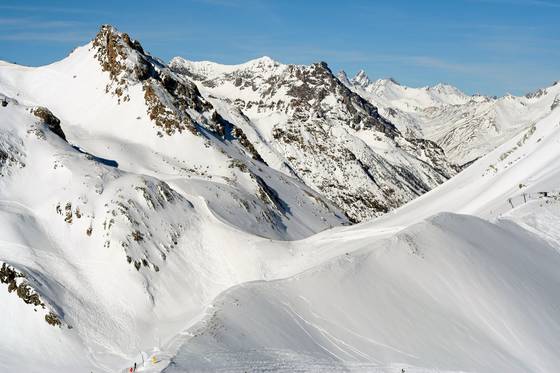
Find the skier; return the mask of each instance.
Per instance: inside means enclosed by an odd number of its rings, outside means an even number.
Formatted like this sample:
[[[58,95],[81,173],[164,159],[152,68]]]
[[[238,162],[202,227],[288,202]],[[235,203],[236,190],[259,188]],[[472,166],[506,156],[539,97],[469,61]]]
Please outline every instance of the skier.
[[[134,370],[133,371],[135,372],[137,367],[137,363],[135,361],[134,366]]]

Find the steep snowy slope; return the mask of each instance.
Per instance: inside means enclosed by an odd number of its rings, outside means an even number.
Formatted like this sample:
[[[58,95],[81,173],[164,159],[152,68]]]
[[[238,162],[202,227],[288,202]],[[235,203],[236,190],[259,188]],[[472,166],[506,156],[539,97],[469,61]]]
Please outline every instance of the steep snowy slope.
[[[346,370],[392,372],[405,368],[406,372],[461,371],[484,372],[554,372],[560,361],[557,351],[560,346],[560,277],[557,270],[560,263],[560,233],[557,228],[560,217],[560,168],[557,161],[560,149],[560,109],[556,109],[533,127],[483,158],[451,180],[409,204],[369,223],[329,231],[291,245],[325,259],[324,263],[284,280],[243,284],[222,294],[199,323],[191,328],[168,371],[199,370],[243,371],[252,367],[282,371]],[[494,222],[469,215],[455,215],[441,211],[465,212],[489,218]]]
[[[432,87],[414,88],[403,86],[391,79],[384,79],[371,82],[362,70],[350,81],[344,72],[339,73],[339,78],[353,90],[379,108],[381,114],[397,126],[401,132],[417,137],[424,137],[435,142],[443,148],[451,161],[462,165],[481,157],[530,126],[548,114],[554,106],[560,104],[560,85],[557,84],[522,97],[508,95],[498,98],[475,95],[470,97],[452,86],[440,84]]]
[[[1,367],[12,371],[61,372],[83,370],[111,372],[140,361],[142,351],[145,362],[153,352],[162,362],[149,367],[157,370],[166,366],[165,355],[157,351],[173,352],[180,331],[199,318],[200,312],[222,291],[241,282],[291,276],[322,261],[323,257],[305,249],[256,237],[231,228],[217,220],[202,200],[183,197],[161,180],[120,170],[115,162],[84,153],[66,143],[57,119],[47,109],[25,106],[10,98],[0,117],[1,181],[0,195],[1,261],[8,265],[0,272],[4,288],[0,316],[13,321],[2,325]],[[11,291],[13,282],[17,291]]]
[[[48,66],[31,68],[4,63],[0,65],[0,90],[26,104],[47,106],[58,118],[71,143],[92,154],[115,161],[120,169],[154,176],[171,184],[182,193],[203,198],[216,215],[243,230],[267,237],[286,239],[301,238],[321,230],[348,222],[343,213],[300,181],[268,167],[241,128],[221,117],[210,102],[201,97],[194,84],[172,72],[163,64],[146,53],[138,42],[108,26],[103,26],[93,42],[77,49],[66,59]]]
[[[455,174],[456,170],[446,159],[441,149],[431,141],[413,138],[407,139],[389,122],[380,117],[376,108],[351,91],[336,78],[324,62],[308,66],[284,65],[265,57],[244,64],[229,66],[208,62],[194,62],[175,57],[170,64],[172,70],[195,80],[201,93],[214,104],[221,115],[241,127],[267,163],[279,170],[298,177],[315,190],[339,205],[354,222],[382,214],[426,192]]]
[[[180,350],[168,372],[195,371],[228,371],[241,372],[249,370],[300,371],[337,371],[400,372],[402,367],[408,372],[554,372],[560,361],[557,351],[560,345],[559,251],[515,224],[505,222],[495,225],[470,216],[442,214],[407,229],[390,239],[358,246],[346,242],[346,250],[353,251],[318,267],[286,280],[245,284],[230,290],[217,299],[204,320],[190,330],[191,338]]]
[[[184,197],[162,180],[121,170],[115,162],[85,153],[68,144],[56,118],[47,109],[23,105],[8,97],[8,105],[0,108],[0,283],[2,304],[0,316],[5,321],[0,328],[2,334],[0,370],[34,372],[61,372],[82,371],[113,372],[141,359],[139,354],[144,351],[146,362],[154,349],[168,344],[180,331],[197,319],[207,305],[222,291],[241,282],[292,275],[298,267],[285,268],[295,255],[279,243],[241,231],[219,220],[200,197]]]

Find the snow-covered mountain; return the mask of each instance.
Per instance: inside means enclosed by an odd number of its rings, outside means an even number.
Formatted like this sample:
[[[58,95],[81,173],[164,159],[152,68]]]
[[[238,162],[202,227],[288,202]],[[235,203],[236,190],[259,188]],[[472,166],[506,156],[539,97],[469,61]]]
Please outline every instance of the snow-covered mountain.
[[[266,162],[274,168],[296,177],[343,209],[352,221],[358,221],[382,214],[407,202],[435,187],[456,173],[456,169],[447,160],[442,150],[433,142],[419,138],[407,138],[389,122],[378,115],[377,108],[349,89],[336,78],[324,62],[306,66],[282,64],[265,57],[239,65],[222,65],[210,62],[192,62],[177,57],[170,62],[171,70],[194,80],[203,96],[216,107],[221,116],[241,127]]]
[[[140,353],[168,342],[202,311],[219,292],[242,281],[267,278],[272,269],[264,251],[254,249],[257,242],[300,238],[347,221],[344,213],[300,181],[265,165],[240,128],[219,116],[213,106],[200,95],[195,85],[144,52],[137,42],[105,25],[91,43],[74,51],[68,58],[49,66],[31,68],[5,63],[0,64],[0,92],[3,103],[0,114],[0,257],[2,264],[2,318],[13,321],[2,325],[1,366],[14,371],[114,371]]]
[[[556,84],[521,97],[507,95],[499,98],[476,95],[470,96],[451,86],[442,84],[430,87],[414,88],[401,85],[393,79],[370,80],[363,70],[351,79],[342,71],[336,76],[350,88],[379,108],[380,115],[395,124],[398,129],[409,136],[426,138],[435,142],[444,149],[450,161],[462,165],[467,164],[487,153],[535,123],[549,113],[560,101],[560,85]]]
[[[111,161],[121,170],[154,176],[171,184],[182,192],[204,198],[212,212],[225,221],[256,234],[272,238],[289,239],[300,238],[332,226],[347,223],[344,213],[300,181],[267,166],[241,128],[221,117],[211,103],[204,99],[192,82],[174,73],[164,64],[144,52],[139,43],[109,26],[104,26],[94,40],[88,45],[78,48],[64,60],[44,67],[32,68],[2,63],[0,73],[0,85],[4,94],[30,106],[45,106],[59,119],[69,142],[83,151]]]
[[[436,143],[406,135],[377,112],[377,108],[345,85],[323,63],[310,66],[283,65],[265,58],[234,67],[175,59],[169,66],[148,54],[136,40],[106,25],[91,42],[73,51],[66,59],[38,69],[0,62],[0,318],[0,372],[124,372],[136,362],[141,372],[232,371],[282,371],[465,372],[554,372],[559,365],[560,333],[560,274],[560,201],[560,108],[556,106],[541,119],[446,182],[456,172]],[[401,205],[432,188],[428,193],[378,218],[348,227],[347,214],[355,221]],[[431,100],[452,100],[447,89]]]
[[[231,288],[216,299],[204,318],[190,329],[169,371],[265,369],[284,371],[326,371],[419,372],[555,372],[559,364],[560,332],[560,276],[557,269],[560,264],[560,168],[557,161],[560,150],[560,109],[556,109],[538,123],[476,162],[451,180],[403,207],[370,222],[328,231],[299,242],[297,246],[322,257],[324,261],[294,276],[276,281],[258,281]]]

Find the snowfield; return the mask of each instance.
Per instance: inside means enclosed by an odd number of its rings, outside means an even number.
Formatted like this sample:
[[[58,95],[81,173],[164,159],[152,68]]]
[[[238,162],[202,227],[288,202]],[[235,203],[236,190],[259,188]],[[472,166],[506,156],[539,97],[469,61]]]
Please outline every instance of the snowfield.
[[[429,110],[451,113],[502,107],[493,99],[467,96],[445,85],[417,91],[403,87],[383,91],[362,73],[353,80],[333,76],[325,65],[301,66],[283,65],[265,57],[236,67],[175,59],[169,66],[145,53],[139,43],[105,25],[93,41],[56,64],[31,68],[0,62],[0,118],[0,372],[125,372],[136,362],[139,372],[285,372],[346,371],[387,373],[478,372],[517,372],[554,373],[560,365],[560,107],[554,104],[555,87],[513,103],[527,108],[527,117],[515,123],[502,116],[498,125],[512,125],[483,142],[476,140],[463,142],[477,160],[458,174],[436,142],[447,136],[453,141],[440,144],[446,150],[463,141],[456,122],[423,120]],[[351,216],[377,216],[374,208],[361,213],[362,199],[341,203],[345,185],[358,186],[347,194],[354,196],[365,190],[392,210],[379,217],[349,226]],[[325,85],[330,91],[319,101],[302,101],[308,92],[321,92]],[[486,128],[470,120],[468,131],[485,138]],[[435,143],[403,135],[409,129],[429,136]],[[324,137],[334,152],[316,150]],[[464,150],[451,151],[455,160],[466,160]],[[392,126],[387,108],[400,110]],[[303,128],[297,141],[289,128]],[[287,104],[290,88],[299,93]],[[283,140],[275,139],[273,132],[284,131]],[[305,118],[308,112],[325,116]]]
[[[444,213],[412,226],[387,239],[360,245],[346,244],[347,253],[298,275],[276,282],[253,282],[230,289],[215,300],[205,319],[190,329],[191,337],[180,349],[169,372],[207,370],[240,371],[267,369],[286,371],[345,370],[395,372],[399,366],[410,372],[430,371],[517,372],[553,372],[558,363],[560,313],[558,295],[560,276],[557,271],[560,260],[555,248],[511,222],[493,224],[475,217]]]

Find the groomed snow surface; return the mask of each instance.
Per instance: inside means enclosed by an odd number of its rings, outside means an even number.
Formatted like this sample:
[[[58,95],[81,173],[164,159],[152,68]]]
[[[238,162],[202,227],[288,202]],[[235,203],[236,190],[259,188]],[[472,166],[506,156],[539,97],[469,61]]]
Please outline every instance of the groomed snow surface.
[[[233,145],[224,145],[219,152],[197,137],[158,138],[145,110],[141,88],[130,88],[130,104],[119,106],[104,91],[105,74],[92,61],[88,46],[78,49],[71,60],[36,69],[0,63],[0,96],[8,98],[8,105],[0,108],[0,260],[23,275],[44,306],[28,304],[5,284],[0,284],[0,372],[124,372],[136,362],[140,372],[284,371],[443,372],[558,372],[560,365],[560,143],[560,107],[553,110],[447,182],[406,205],[378,219],[352,226],[327,229],[345,222],[334,207],[324,204],[314,192],[284,173],[245,160]],[[246,174],[228,166],[231,158],[246,161],[252,171],[274,186],[291,213],[265,220],[270,208],[253,197],[254,185]],[[32,111],[43,104],[60,116],[69,143],[56,136]],[[188,170],[194,159],[212,171],[209,178],[203,169]],[[267,58],[251,62],[247,66],[278,66]],[[59,318],[60,326],[49,325],[44,318],[51,312]],[[434,97],[455,94],[443,85]]]

